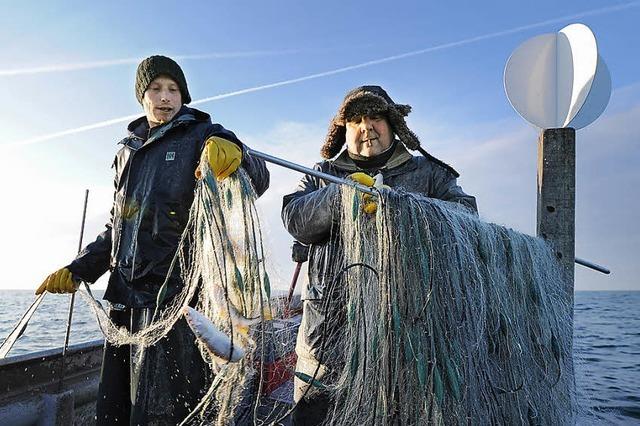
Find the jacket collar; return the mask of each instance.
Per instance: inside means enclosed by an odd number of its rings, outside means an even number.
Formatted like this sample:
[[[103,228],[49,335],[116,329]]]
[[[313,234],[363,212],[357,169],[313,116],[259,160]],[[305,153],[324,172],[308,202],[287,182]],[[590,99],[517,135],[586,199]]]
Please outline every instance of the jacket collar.
[[[163,136],[170,130],[186,123],[196,121],[211,122],[210,115],[202,111],[183,105],[174,118],[169,122],[161,126],[148,138],[149,128],[146,116],[143,116],[131,122],[127,127],[129,135],[118,143],[123,144],[135,149],[141,148],[142,144],[147,145]]]
[[[405,148],[404,144],[398,141],[395,150],[385,165],[380,168],[380,170],[389,170],[394,169],[404,164],[413,158],[413,155]],[[332,163],[336,168],[341,169],[347,172],[355,172],[361,170],[349,156],[346,149],[341,152],[341,153]]]

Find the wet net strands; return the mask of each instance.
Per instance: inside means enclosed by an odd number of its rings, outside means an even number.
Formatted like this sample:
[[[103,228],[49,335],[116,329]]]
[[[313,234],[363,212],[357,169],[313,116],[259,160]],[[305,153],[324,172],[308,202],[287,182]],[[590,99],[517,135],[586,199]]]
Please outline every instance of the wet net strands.
[[[550,248],[543,241],[479,219],[463,207],[400,191],[381,190],[377,212],[372,216],[361,212],[361,194],[349,187],[343,187],[335,208],[341,218],[333,231],[341,256],[326,264],[333,284],[327,295],[327,325],[322,357],[323,378],[307,377],[309,382],[329,393],[332,403],[326,423],[331,425],[507,424],[570,424],[575,411],[571,351],[571,300],[563,291],[563,273]],[[227,337],[225,353],[213,352],[202,339],[198,346],[214,377],[203,399],[182,424],[271,424],[284,414],[262,396],[269,383],[266,364],[291,355],[291,336],[276,335],[272,319],[283,309],[271,297],[258,216],[254,204],[256,197],[247,175],[242,171],[219,184],[209,172],[197,185],[194,203],[171,269],[178,268],[184,285],[180,293],[165,301],[165,285],[159,290],[157,310],[150,325],[135,334],[114,325],[100,305],[85,291],[84,296],[93,307],[104,335],[113,344],[146,347],[160,340],[183,315],[187,306],[191,306]],[[278,373],[287,378],[295,373],[290,364],[281,364],[289,370]]]
[[[572,422],[574,400],[571,349],[572,324],[570,299],[564,292],[563,273],[551,250],[543,241],[494,224],[485,223],[463,207],[401,191],[383,191],[377,213],[373,217],[359,213],[360,195],[345,187],[342,191],[340,230],[346,265],[364,263],[377,270],[377,277],[367,268],[349,268],[339,286],[338,298],[344,301],[345,330],[330,352],[341,350],[342,365],[334,366],[333,405],[327,424],[337,425],[380,424],[422,425],[427,424],[563,424]]]
[[[253,418],[260,401],[252,396],[260,394],[262,355],[264,351],[264,332],[273,316],[271,310],[269,277],[266,271],[259,219],[254,203],[256,196],[248,177],[242,170],[219,184],[209,171],[198,184],[189,219],[167,277],[170,277],[174,268],[178,268],[184,286],[179,294],[165,301],[166,283],[160,288],[157,308],[150,325],[135,334],[114,325],[101,305],[86,291],[81,292],[94,311],[105,338],[113,345],[132,345],[143,348],[152,345],[165,336],[182,316],[187,306],[193,307],[230,339],[230,353],[220,358],[199,341],[199,349],[214,375],[210,388],[196,409],[184,420],[183,424],[233,424],[238,415]],[[232,362],[234,349],[245,355],[237,362]]]

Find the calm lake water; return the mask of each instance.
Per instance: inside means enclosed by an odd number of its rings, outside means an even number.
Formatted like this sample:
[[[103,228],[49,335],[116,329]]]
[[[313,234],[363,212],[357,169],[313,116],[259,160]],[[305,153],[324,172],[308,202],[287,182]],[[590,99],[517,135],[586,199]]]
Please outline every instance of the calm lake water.
[[[579,424],[593,424],[640,425],[640,292],[576,292],[575,299],[574,355],[576,366],[576,380],[579,403],[586,412],[579,420]],[[63,343],[68,311],[69,296],[48,294],[33,317],[24,334],[15,345],[10,355],[21,355],[29,352],[60,347]],[[34,299],[33,293],[29,291],[0,290],[0,341],[1,343]],[[70,343],[74,344],[101,338],[95,319],[82,299],[78,297],[74,313]],[[102,292],[96,291],[94,295],[101,298]]]

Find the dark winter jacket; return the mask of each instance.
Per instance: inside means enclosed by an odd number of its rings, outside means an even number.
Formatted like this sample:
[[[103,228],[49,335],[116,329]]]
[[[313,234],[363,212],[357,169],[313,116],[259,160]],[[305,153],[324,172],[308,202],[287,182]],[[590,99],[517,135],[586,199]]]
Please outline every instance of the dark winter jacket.
[[[339,214],[339,205],[338,201],[339,191],[337,184],[328,184],[318,178],[307,175],[302,180],[297,191],[284,197],[282,213],[283,222],[290,234],[298,241],[309,244],[309,281],[307,287],[302,290],[302,298],[304,302],[304,312],[301,328],[304,337],[303,343],[314,357],[320,343],[324,316],[322,304],[326,289],[341,268],[343,263],[341,251],[336,239]],[[394,152],[384,166],[377,170],[366,170],[372,175],[381,171],[384,183],[393,188],[400,188],[429,197],[461,204],[477,212],[475,197],[464,193],[461,187],[457,185],[456,174],[454,170],[437,160],[419,156],[414,156],[408,152],[402,143],[396,143]],[[317,163],[315,169],[333,175],[343,177],[361,170],[344,150],[335,160]]]
[[[111,302],[131,307],[149,307],[155,305],[157,291],[164,281],[187,221],[196,183],[194,173],[206,140],[212,136],[218,136],[242,146],[235,134],[218,124],[212,123],[209,115],[196,109],[183,106],[174,119],[163,125],[149,129],[147,119],[142,117],[132,122],[128,127],[130,134],[120,142],[122,146],[116,155],[113,165],[115,169],[115,191],[111,219],[97,239],[86,247],[68,267],[73,274],[85,281],[93,282],[110,269],[111,274],[104,298]],[[269,186],[269,174],[263,161],[245,155],[241,165],[248,172],[258,196],[262,194]],[[178,270],[174,269],[169,284],[167,298],[179,292],[182,286]]]

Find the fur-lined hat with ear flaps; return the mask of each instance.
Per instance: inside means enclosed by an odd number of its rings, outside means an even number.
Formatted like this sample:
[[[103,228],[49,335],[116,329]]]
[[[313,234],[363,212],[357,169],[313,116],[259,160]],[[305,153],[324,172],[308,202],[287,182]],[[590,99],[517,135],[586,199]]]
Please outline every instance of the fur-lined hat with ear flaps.
[[[322,158],[330,159],[338,155],[345,143],[346,128],[345,123],[358,116],[382,114],[386,117],[393,131],[400,141],[409,149],[416,150],[420,145],[419,139],[407,126],[405,118],[412,109],[409,105],[396,104],[382,87],[373,85],[357,87],[349,92],[344,99],[336,115],[331,122],[325,142],[321,150]]]
[[[321,156],[326,159],[330,159],[339,154],[346,141],[346,122],[360,116],[381,114],[385,116],[398,139],[410,150],[417,150],[425,157],[450,171],[455,177],[459,177],[459,173],[447,164],[429,154],[420,146],[420,142],[416,134],[409,129],[404,118],[411,112],[411,105],[396,104],[382,87],[374,85],[367,85],[358,87],[350,91],[344,99],[336,115],[331,122],[325,142],[321,149]]]

